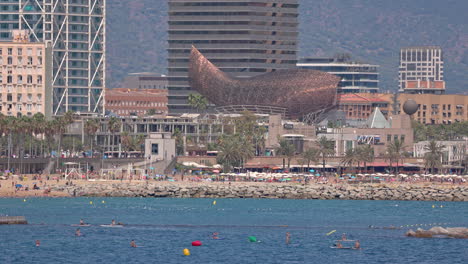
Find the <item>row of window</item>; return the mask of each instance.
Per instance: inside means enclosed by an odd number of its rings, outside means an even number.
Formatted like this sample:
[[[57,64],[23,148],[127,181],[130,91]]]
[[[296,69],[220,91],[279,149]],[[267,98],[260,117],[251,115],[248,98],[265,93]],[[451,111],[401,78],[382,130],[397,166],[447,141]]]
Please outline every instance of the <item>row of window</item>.
[[[143,106],[162,107],[166,107],[167,105],[167,103],[158,102],[144,101],[126,101],[114,100],[110,100],[106,102],[108,106],[114,105],[115,106]]]
[[[26,76],[21,75],[17,75],[15,81],[12,75],[7,75],[6,82],[8,84],[21,84],[25,83],[29,84],[33,84],[33,76],[31,75],[24,75]],[[36,83],[34,84],[42,84],[43,79],[42,76],[43,75],[37,75],[36,78]],[[3,83],[3,78],[1,74],[0,77],[0,84]]]
[[[11,94],[7,94],[6,102],[13,102],[13,95]],[[20,102],[24,99],[23,98],[22,94],[17,94],[17,98],[16,102]],[[31,94],[27,94],[27,101],[32,101],[33,99],[33,95]],[[36,97],[38,101],[41,101],[42,99],[42,94],[37,94]],[[0,102],[2,98],[0,95]]]

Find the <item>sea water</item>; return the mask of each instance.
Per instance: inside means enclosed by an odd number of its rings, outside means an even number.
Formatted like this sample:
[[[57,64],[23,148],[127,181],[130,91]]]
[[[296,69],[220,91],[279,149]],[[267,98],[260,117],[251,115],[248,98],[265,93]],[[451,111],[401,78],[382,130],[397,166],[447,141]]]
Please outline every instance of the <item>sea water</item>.
[[[13,199],[0,199],[0,215],[21,215],[27,218],[29,225],[0,226],[0,263],[201,263],[468,263],[468,240],[456,239],[426,239],[410,238],[403,236],[406,230],[420,227],[426,229],[436,225],[452,227],[459,226],[468,227],[468,202],[458,202],[375,201],[231,199],[208,199],[102,198],[57,198]],[[342,250],[329,248],[339,238],[345,232],[348,239],[359,239],[363,250]],[[81,218],[93,226],[80,228],[83,236],[75,237],[76,227],[71,224],[78,224]],[[122,228],[106,228],[98,225],[111,223],[112,219],[125,224]],[[200,247],[191,247],[191,241],[199,240],[204,244]],[[285,243],[286,231],[291,233],[290,245]],[[248,241],[248,236],[254,236],[261,242],[253,243]],[[217,231],[221,240],[213,240],[210,235]],[[191,256],[183,256],[183,248],[189,248]],[[140,248],[131,248],[129,242],[133,239]],[[40,239],[41,245],[37,248],[34,241]],[[379,229],[392,226],[403,229]]]

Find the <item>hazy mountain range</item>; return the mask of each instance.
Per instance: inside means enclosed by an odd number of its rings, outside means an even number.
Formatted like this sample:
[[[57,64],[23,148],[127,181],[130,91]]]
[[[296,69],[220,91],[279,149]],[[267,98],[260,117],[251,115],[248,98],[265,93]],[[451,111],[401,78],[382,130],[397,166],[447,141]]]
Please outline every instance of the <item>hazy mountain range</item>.
[[[381,90],[395,90],[397,86],[398,54],[401,46],[441,45],[444,52],[445,74],[448,93],[468,93],[468,19],[466,13],[468,9],[468,1],[462,0],[300,0],[300,57],[321,56],[332,56],[337,53],[347,52],[352,54],[354,60],[380,65],[381,81]],[[119,87],[121,81],[127,73],[147,71],[166,73],[167,45],[167,0],[109,0],[107,4],[107,47],[108,55],[107,74],[109,87]]]

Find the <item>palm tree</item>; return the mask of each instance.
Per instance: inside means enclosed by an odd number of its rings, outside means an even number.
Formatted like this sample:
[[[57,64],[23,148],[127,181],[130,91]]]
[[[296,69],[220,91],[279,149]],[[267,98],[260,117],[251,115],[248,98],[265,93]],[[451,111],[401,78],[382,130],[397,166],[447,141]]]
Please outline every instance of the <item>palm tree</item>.
[[[204,110],[207,108],[208,104],[208,100],[203,96],[199,94],[195,94],[191,93],[193,94],[189,94],[188,99],[188,104],[193,108],[198,110],[199,111]]]
[[[217,162],[223,165],[225,171],[229,171],[233,167],[240,166],[238,167],[243,167],[243,163],[254,156],[254,147],[252,143],[241,136],[237,134],[232,135],[225,135],[219,139],[219,151],[217,158]]]
[[[302,158],[307,164],[307,168],[310,169],[310,164],[313,160],[313,162],[317,162],[319,158],[319,150],[315,148],[311,148],[302,153]]]
[[[286,157],[287,159],[288,166],[288,170],[290,170],[290,165],[291,159],[295,156],[296,150],[293,144],[284,139],[283,139],[279,142],[279,146],[276,150],[277,155],[281,155]]]
[[[84,127],[85,132],[88,136],[90,139],[91,155],[93,158],[94,154],[93,147],[93,143],[95,139],[95,135],[99,129],[100,125],[99,120],[97,119],[88,119],[85,124]]]
[[[179,128],[175,128],[175,129],[172,136],[175,138],[176,146],[176,155],[184,155],[184,141],[183,136]]]
[[[352,168],[350,169],[353,169],[353,165],[358,161],[358,154],[356,150],[351,148],[350,148],[346,150],[345,154],[341,160],[341,162],[344,166],[348,166]]]
[[[432,140],[428,143],[430,144],[425,147],[426,152],[427,151],[424,155],[425,162],[426,168],[430,168],[432,174],[433,172],[434,174],[436,166],[438,169],[442,164],[442,160],[443,150],[444,146],[439,145],[436,141]]]
[[[374,153],[374,149],[371,145],[367,144],[358,147],[358,162],[363,162],[364,166],[364,167],[367,171],[367,163],[369,162],[373,162],[375,158]]]
[[[405,160],[403,159],[407,156],[404,143],[397,139],[394,140],[394,141],[388,144],[386,154],[387,158],[390,162],[390,167],[392,167],[392,163],[396,161],[396,169],[395,173],[398,174],[399,172],[399,162]]]
[[[108,129],[111,135],[111,137],[108,143],[110,143],[109,146],[110,149],[108,150],[113,152],[114,148],[115,138],[115,133],[120,132],[121,122],[118,118],[114,117],[111,117],[108,122]],[[113,153],[109,153],[112,155],[113,155]]]
[[[334,148],[334,142],[330,140],[328,140],[325,136],[321,136],[317,142],[318,146],[318,149],[322,159],[323,171],[324,173],[325,169],[326,161],[326,157],[327,157],[334,154],[335,153]]]

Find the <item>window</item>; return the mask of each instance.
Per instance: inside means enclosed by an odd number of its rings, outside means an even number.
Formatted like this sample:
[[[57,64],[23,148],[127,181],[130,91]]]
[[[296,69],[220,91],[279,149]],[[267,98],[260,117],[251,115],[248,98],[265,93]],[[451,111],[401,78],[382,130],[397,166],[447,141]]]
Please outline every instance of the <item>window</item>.
[[[398,135],[394,135],[394,141],[398,141]]]
[[[17,82],[18,84],[22,84],[23,83],[23,79],[22,75],[18,75],[17,78]]]
[[[27,83],[29,84],[33,83],[33,79],[32,75],[28,75],[27,78]]]
[[[18,48],[17,51],[17,55],[22,55],[22,48]]]
[[[391,142],[391,135],[387,135],[387,142]]]
[[[152,144],[151,147],[151,151],[152,155],[157,155],[159,154],[158,145],[159,144]]]
[[[13,76],[9,75],[7,77],[7,83],[12,83],[13,81],[12,82],[12,77]]]
[[[12,65],[13,63],[13,58],[12,57],[8,57],[7,59],[7,63],[8,65]]]
[[[13,53],[13,49],[12,48],[8,48],[8,55],[12,55]]]
[[[42,84],[42,75],[38,75],[37,78],[37,82],[38,84]]]
[[[400,139],[403,144],[405,140],[405,135],[401,135]]]
[[[28,56],[32,56],[32,48],[28,48],[27,50],[27,54]]]
[[[33,63],[33,58],[32,57],[28,57],[28,62],[27,63],[28,65],[32,65]]]
[[[17,104],[17,111],[22,111],[22,104]]]

